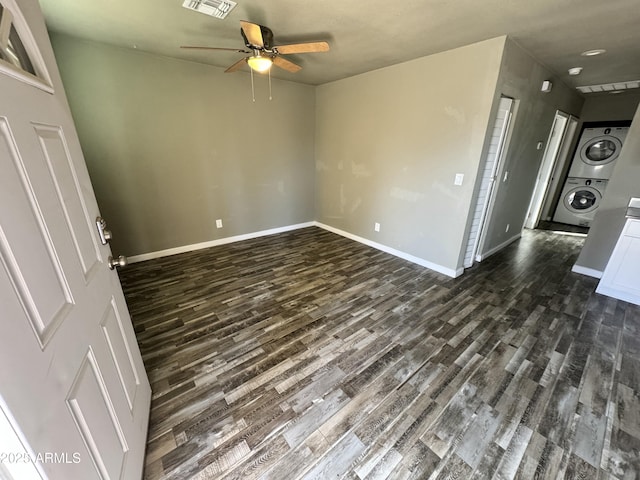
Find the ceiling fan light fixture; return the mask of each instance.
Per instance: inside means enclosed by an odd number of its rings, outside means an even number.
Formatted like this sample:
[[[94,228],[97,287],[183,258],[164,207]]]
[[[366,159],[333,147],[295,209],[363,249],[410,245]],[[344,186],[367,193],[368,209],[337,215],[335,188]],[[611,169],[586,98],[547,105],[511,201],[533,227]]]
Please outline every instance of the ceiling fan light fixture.
[[[273,64],[273,60],[269,57],[257,55],[253,56],[247,58],[247,62],[250,68],[256,72],[263,73],[269,70]]]

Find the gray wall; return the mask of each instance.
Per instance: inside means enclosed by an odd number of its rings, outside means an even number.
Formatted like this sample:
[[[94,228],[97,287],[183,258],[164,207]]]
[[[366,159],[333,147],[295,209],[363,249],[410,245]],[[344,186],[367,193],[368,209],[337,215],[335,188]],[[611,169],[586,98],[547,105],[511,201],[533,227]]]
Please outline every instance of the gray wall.
[[[636,112],[640,99],[640,93],[627,93],[612,95],[608,94],[591,94],[587,95],[580,115],[581,122],[631,120]]]
[[[538,151],[537,143],[541,141],[546,144],[557,109],[578,116],[582,107],[583,99],[557,79],[544,67],[509,38],[506,43],[501,69],[496,91],[496,106],[501,94],[516,99],[512,131],[505,160],[496,195],[495,207],[489,220],[488,233],[481,253],[486,253],[505,243],[520,233],[525,221],[540,165],[543,159],[544,147]],[[552,80],[553,86],[551,93],[540,92],[543,80]],[[504,171],[508,172],[507,181],[504,181]],[[509,224],[509,232],[505,231]]]
[[[314,125],[315,87],[273,79],[273,101],[268,100],[267,77],[256,76],[256,102],[252,103],[249,73],[223,74],[224,69],[171,59],[52,34],[52,41],[100,208],[114,234],[112,249],[119,254],[135,255],[314,220]],[[223,219],[223,229],[215,229],[215,219]]]
[[[606,265],[624,224],[626,208],[631,197],[640,197],[640,108],[636,113],[612,175],[607,186],[606,194],[593,222],[584,246],[576,263],[576,267],[602,272]]]
[[[461,269],[474,197],[476,177],[488,146],[489,124],[501,93],[519,100],[507,164],[510,180],[501,186],[485,250],[501,244],[522,227],[542,153],[534,145],[547,138],[556,108],[575,114],[583,102],[509,39],[497,38],[316,87],[274,80],[274,100],[269,102],[266,77],[256,77],[256,103],[252,103],[248,73],[224,74],[222,69],[89,42],[54,34],[52,39],[102,213],[114,232],[114,252],[135,255],[315,220],[400,251],[452,273]],[[539,91],[542,80],[552,78],[555,87],[549,95]],[[453,185],[457,172],[465,175],[463,186]],[[216,218],[223,219],[224,229],[215,229]],[[381,232],[373,232],[375,222],[381,223]],[[505,224],[511,223],[510,233],[504,235]]]
[[[316,217],[319,222],[409,254],[446,269],[457,270],[461,264],[459,259],[477,172],[484,145],[505,39],[501,37],[374,71],[317,87],[316,113]],[[465,174],[463,186],[454,186],[455,173]],[[374,232],[374,222],[381,223],[381,232]]]

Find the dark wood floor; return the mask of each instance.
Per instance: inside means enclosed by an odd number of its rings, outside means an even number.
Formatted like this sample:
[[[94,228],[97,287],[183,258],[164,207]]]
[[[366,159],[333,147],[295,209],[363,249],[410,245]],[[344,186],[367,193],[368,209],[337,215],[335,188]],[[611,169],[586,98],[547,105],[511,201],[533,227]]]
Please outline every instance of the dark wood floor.
[[[555,222],[549,221],[540,221],[536,228],[541,230],[545,230],[566,233],[580,234],[586,236],[589,230],[589,227],[578,226]]]
[[[630,479],[640,476],[640,308],[594,293],[597,280],[569,272],[584,239],[541,231],[525,231],[523,238],[454,280],[317,228],[306,229],[136,264],[122,271],[122,280],[153,391],[145,479],[270,479],[549,478]]]

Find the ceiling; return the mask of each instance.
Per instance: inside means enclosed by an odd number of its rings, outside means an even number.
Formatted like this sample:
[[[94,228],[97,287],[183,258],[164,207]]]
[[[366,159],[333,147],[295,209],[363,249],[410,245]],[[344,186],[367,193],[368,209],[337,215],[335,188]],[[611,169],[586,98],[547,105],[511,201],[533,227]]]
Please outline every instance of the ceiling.
[[[217,51],[198,51],[179,49],[180,45],[197,45],[236,48],[245,48],[240,33],[239,20],[246,20],[268,26],[273,30],[276,44],[326,40],[331,45],[331,52],[287,56],[286,58],[302,66],[302,70],[295,74],[274,68],[272,74],[278,78],[315,85],[324,83],[502,35],[508,35],[571,87],[640,79],[640,3],[636,0],[408,0],[402,2],[385,0],[268,0],[237,0],[238,4],[225,20],[220,20],[182,7],[183,0],[39,0],[50,30],[105,43],[226,68],[242,57],[240,53]],[[594,57],[580,56],[581,51],[600,48],[608,50],[606,54]],[[567,69],[577,66],[585,68],[578,77],[569,77]]]

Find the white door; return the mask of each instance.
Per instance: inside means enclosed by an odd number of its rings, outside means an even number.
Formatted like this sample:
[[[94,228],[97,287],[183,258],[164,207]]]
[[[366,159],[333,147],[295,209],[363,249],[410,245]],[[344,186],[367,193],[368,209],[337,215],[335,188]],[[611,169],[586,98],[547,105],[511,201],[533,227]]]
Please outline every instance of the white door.
[[[98,209],[37,0],[0,0],[0,207],[0,433],[0,477],[61,479],[137,479],[141,478],[150,400],[150,389],[116,271],[108,269],[109,247],[101,244],[96,226]]]
[[[549,184],[554,167],[559,156],[560,148],[567,130],[569,115],[558,110],[555,116],[539,170],[524,227],[531,229],[536,228],[539,222],[544,201],[549,190]]]
[[[489,212],[495,196],[495,186],[497,178],[506,149],[506,143],[513,112],[514,99],[502,96],[500,100],[496,115],[488,152],[485,158],[484,167],[479,178],[480,186],[464,260],[464,268],[470,268],[475,261],[481,261],[479,254],[486,233],[486,229]]]
[[[578,124],[578,119],[570,115],[565,133],[563,137],[558,155],[552,173],[546,195],[540,215],[540,219],[551,220],[557,204],[557,201],[560,195],[562,186],[561,182],[564,178],[562,175],[565,166],[570,159],[571,149]]]

